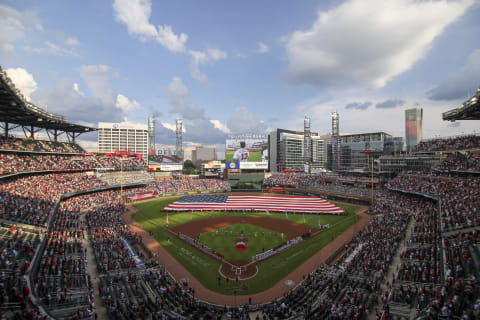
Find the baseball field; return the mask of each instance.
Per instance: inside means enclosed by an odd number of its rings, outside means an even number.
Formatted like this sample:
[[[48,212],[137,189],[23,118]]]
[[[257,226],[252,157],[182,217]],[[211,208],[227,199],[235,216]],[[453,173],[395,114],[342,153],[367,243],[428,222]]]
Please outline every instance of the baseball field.
[[[249,295],[266,290],[282,279],[360,219],[354,212],[358,208],[351,205],[334,203],[348,212],[346,216],[273,213],[259,212],[250,212],[246,214],[239,212],[170,212],[167,213],[160,210],[179,197],[140,203],[134,205],[138,211],[132,217],[148,232],[181,264],[208,289],[220,293],[230,295]],[[221,271],[225,269],[225,264],[175,236],[179,232],[186,234],[224,256],[224,259],[235,264],[250,263],[253,255],[265,251],[307,232],[315,235],[319,229],[319,220],[321,225],[330,225],[330,229],[324,229],[317,235],[299,243],[295,246],[263,261],[254,264],[255,270],[246,280],[228,282]],[[238,242],[245,242],[247,249],[240,251],[234,248]]]

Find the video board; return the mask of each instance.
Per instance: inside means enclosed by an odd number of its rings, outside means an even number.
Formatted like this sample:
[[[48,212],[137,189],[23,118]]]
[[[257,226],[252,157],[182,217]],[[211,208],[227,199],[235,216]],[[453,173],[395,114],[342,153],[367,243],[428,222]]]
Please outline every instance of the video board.
[[[225,157],[225,162],[238,162],[242,163],[249,162],[268,162],[268,136],[265,134],[238,134],[236,135],[229,135],[226,140]]]

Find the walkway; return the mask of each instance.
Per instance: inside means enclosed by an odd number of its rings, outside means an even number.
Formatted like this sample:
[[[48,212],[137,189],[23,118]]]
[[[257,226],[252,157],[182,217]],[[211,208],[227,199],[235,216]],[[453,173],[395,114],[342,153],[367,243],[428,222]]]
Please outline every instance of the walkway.
[[[190,279],[190,287],[194,287],[196,297],[202,300],[215,303],[221,305],[234,305],[247,304],[250,296],[253,303],[262,303],[271,301],[282,296],[284,292],[291,290],[293,288],[285,284],[286,280],[290,280],[297,284],[303,281],[303,277],[311,272],[324,263],[329,256],[359,233],[372,217],[365,213],[367,207],[361,207],[356,213],[361,216],[360,220],[318,252],[313,256],[268,290],[252,295],[237,296],[237,297],[221,294],[210,290],[205,287],[194,277],[179,263],[147,232],[132,218],[132,214],[137,210],[133,207],[129,207],[129,211],[123,215],[123,219],[130,225],[131,230],[141,236],[144,243],[158,258],[157,262],[164,265],[166,269],[170,272],[175,279],[179,279],[186,278]]]
[[[410,238],[413,231],[415,220],[412,216],[410,218],[406,231],[404,239],[400,242],[395,255],[392,259],[389,267],[384,279],[383,283],[381,284],[381,288],[383,292],[391,289],[392,277],[398,270],[402,262],[400,258],[401,253],[405,251],[407,242]],[[412,320],[416,312],[415,308],[411,308],[400,304],[394,303],[390,303],[390,313],[392,314],[404,316]],[[368,319],[375,320],[375,311],[369,314]],[[377,305],[376,308],[381,309],[381,305]]]
[[[97,290],[99,282],[99,277],[96,260],[93,253],[93,249],[91,241],[90,236],[87,234],[83,242],[84,245],[87,250],[86,256],[87,262],[87,271],[90,277],[94,290],[93,296],[94,298],[95,309],[99,319],[108,319],[107,309],[104,305],[103,301],[99,295]],[[83,213],[80,218],[82,222],[86,226],[85,220],[87,216]]]

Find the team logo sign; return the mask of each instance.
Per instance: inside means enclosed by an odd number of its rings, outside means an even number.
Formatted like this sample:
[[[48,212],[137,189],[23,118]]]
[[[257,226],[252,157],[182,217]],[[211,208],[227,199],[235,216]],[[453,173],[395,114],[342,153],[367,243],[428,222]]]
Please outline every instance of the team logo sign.
[[[229,169],[239,169],[240,165],[239,167],[239,162],[226,162],[226,168]]]

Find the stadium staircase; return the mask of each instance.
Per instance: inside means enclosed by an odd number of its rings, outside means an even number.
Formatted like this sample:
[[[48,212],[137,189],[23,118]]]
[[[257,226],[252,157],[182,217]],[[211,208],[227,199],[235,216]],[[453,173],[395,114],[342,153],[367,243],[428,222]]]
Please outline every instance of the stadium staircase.
[[[406,243],[411,236],[413,232],[414,222],[415,222],[413,217],[410,217],[410,219],[404,240],[405,241],[401,241],[396,253],[393,258],[385,278],[387,281],[387,285],[383,284],[382,287],[383,291],[392,289],[388,287],[388,283],[393,284],[392,282],[389,282],[402,263],[400,255],[406,248]],[[390,302],[390,314],[392,318],[396,317],[399,319],[413,319],[416,312],[415,308],[411,308],[410,304],[395,302]],[[373,313],[369,315],[369,319],[375,320],[375,314]]]
[[[86,257],[88,262],[87,266],[88,274],[90,275],[94,290],[93,294],[93,298],[95,305],[96,312],[99,319],[108,319],[108,315],[107,310],[101,298],[95,288],[98,288],[99,281],[99,276],[98,272],[97,263],[93,253],[94,252],[91,241],[89,233],[86,233],[86,236],[84,240],[84,245],[87,250]],[[84,223],[86,218],[85,214],[82,214],[81,219]]]

